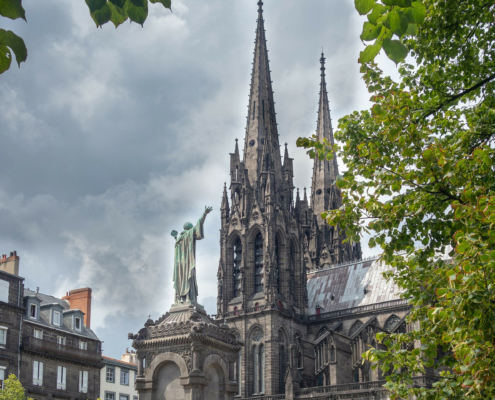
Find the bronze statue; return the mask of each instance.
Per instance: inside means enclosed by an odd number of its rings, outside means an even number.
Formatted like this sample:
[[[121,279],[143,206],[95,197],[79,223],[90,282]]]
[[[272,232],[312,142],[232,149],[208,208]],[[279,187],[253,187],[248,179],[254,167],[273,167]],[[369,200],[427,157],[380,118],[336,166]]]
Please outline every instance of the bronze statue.
[[[196,241],[204,238],[203,226],[206,216],[212,211],[212,207],[205,207],[205,211],[194,227],[189,221],[184,224],[184,230],[178,235],[177,231],[173,230],[170,234],[176,239],[174,257],[174,272],[173,274],[174,288],[176,292],[176,302],[182,303],[189,300],[197,303],[198,290],[195,271],[196,267]]]

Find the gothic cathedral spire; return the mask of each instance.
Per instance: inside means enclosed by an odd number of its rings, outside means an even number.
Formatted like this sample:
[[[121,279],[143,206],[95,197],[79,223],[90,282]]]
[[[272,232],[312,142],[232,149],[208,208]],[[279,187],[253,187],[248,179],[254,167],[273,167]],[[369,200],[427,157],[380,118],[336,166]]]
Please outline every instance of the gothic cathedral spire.
[[[253,66],[250,91],[244,149],[244,158],[243,162],[248,172],[250,184],[254,187],[261,183],[263,168],[263,155],[269,153],[275,174],[275,180],[279,185],[282,180],[282,169],[273,93],[269,65],[268,53],[265,34],[263,15],[263,1],[258,1],[258,16],[255,45]]]
[[[324,221],[320,218],[320,214],[327,210],[337,208],[341,206],[341,202],[340,191],[332,185],[335,181],[339,172],[338,170],[337,158],[335,154],[332,161],[323,160],[319,160],[315,158],[314,162],[311,192],[311,207],[320,225],[324,225]],[[320,59],[321,67],[321,77],[318,116],[316,134],[317,138],[321,143],[325,138],[332,146],[334,143],[334,139],[331,121],[327,90],[325,76],[325,58],[323,52]]]

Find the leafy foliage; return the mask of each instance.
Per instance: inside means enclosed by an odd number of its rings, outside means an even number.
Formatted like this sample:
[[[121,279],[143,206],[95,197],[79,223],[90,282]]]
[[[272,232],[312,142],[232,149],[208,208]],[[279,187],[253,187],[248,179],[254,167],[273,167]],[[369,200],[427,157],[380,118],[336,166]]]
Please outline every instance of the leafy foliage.
[[[27,50],[23,40],[12,32],[0,29],[0,74],[9,69],[12,61],[12,51],[15,55],[19,67],[21,62],[25,61],[27,57]],[[26,20],[25,13],[20,0],[0,0],[0,15],[14,20],[20,18]]]
[[[383,47],[388,57],[397,64],[405,59],[408,53],[407,49],[401,39],[416,34],[418,25],[422,24],[426,15],[426,8],[424,3],[420,0],[384,0],[380,1],[372,0],[355,0],[355,6],[360,15],[367,15],[368,21],[364,23],[361,38],[364,41],[374,41],[374,43],[369,45],[360,53],[360,63],[367,63],[373,61],[376,56]],[[392,38],[397,36],[397,40]]]
[[[299,138],[298,145],[309,149],[310,156],[332,157],[334,149],[341,156],[348,170],[335,183],[342,190],[343,207],[321,215],[331,224],[347,230],[349,240],[358,240],[363,233],[371,234],[370,247],[380,246],[383,252],[380,258],[394,268],[386,275],[397,283],[414,306],[409,316],[407,333],[376,335],[383,348],[370,350],[364,355],[383,370],[392,398],[453,399],[495,399],[495,120],[495,2],[481,0],[435,1],[384,0],[380,2],[355,1],[356,9],[368,18],[363,27],[362,40],[376,41],[362,52],[360,58],[362,75],[371,95],[372,109],[353,113],[340,120],[336,137],[344,147],[331,149],[312,138]],[[372,60],[383,46],[388,57],[399,64],[400,81],[395,82],[384,74]],[[413,378],[418,375],[437,375],[430,387],[415,387]],[[403,62],[408,53],[413,57],[414,65]]]
[[[86,0],[91,16],[98,28],[110,21],[117,27],[127,20],[143,25],[148,15],[148,0]],[[0,29],[0,74],[9,69],[12,61],[12,51],[15,55],[19,68],[21,63],[27,60],[27,49],[23,40],[12,32]],[[25,11],[22,5],[22,0],[0,0],[0,16],[6,17],[14,20],[20,18],[26,20]],[[150,0],[151,3],[159,3],[171,10],[171,0]]]
[[[10,374],[8,378],[4,382],[4,389],[0,391],[0,400],[33,400],[30,398],[26,398],[24,389],[22,385],[14,374]]]

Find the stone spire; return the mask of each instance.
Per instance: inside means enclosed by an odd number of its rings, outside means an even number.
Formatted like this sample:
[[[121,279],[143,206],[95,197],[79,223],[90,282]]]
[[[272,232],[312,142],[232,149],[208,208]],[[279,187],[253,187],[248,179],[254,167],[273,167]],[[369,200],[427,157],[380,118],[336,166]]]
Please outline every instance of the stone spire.
[[[230,210],[228,198],[227,191],[226,183],[224,183],[224,188],[221,206],[222,216],[222,218],[224,213],[226,214],[224,215],[228,218]]]
[[[336,190],[332,185],[338,174],[338,166],[335,154],[334,159],[330,161],[324,160],[319,160],[315,158],[314,162],[311,192],[311,207],[318,220],[321,226],[323,222],[319,217],[321,213],[329,209],[340,207],[340,193],[332,193]],[[325,138],[332,146],[334,143],[334,139],[331,121],[327,90],[325,76],[325,58],[323,52],[320,59],[321,67],[321,75],[319,105],[316,135],[321,143]]]
[[[273,96],[272,84],[271,80],[263,17],[262,1],[258,1],[258,17],[256,35],[253,66],[249,99],[248,111],[244,149],[244,165],[247,169],[251,186],[256,187],[259,182],[263,167],[263,153],[271,153],[276,182],[282,181],[282,170],[278,135]],[[264,147],[270,147],[270,152],[264,151]]]

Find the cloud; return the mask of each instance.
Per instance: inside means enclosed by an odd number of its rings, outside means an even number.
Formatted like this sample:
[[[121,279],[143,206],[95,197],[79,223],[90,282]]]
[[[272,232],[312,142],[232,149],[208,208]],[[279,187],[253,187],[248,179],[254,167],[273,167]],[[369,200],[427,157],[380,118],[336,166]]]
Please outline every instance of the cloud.
[[[144,27],[127,23],[116,29],[109,25],[96,30],[83,1],[26,2],[28,23],[4,20],[6,29],[11,29],[25,39],[30,55],[20,69],[14,67],[0,77],[0,140],[3,146],[0,161],[0,212],[2,253],[17,250],[27,287],[39,287],[42,292],[61,296],[71,289],[88,286],[93,288],[92,326],[104,343],[105,354],[117,358],[128,347],[127,332],[136,332],[150,313],[155,319],[168,310],[173,299],[171,276],[173,253],[172,229],[179,229],[185,221],[198,219],[206,204],[215,207],[205,222],[206,238],[197,244],[199,298],[211,314],[215,312],[216,277],[219,255],[220,205],[223,183],[228,180],[229,154],[234,148],[234,139],[244,137],[257,6],[254,1],[174,0],[173,13],[153,4]],[[298,187],[310,186],[312,161],[295,144],[296,139],[315,131],[320,77],[319,60],[322,45],[327,59],[327,83],[335,128],[339,118],[357,108],[367,107],[369,97],[359,75],[357,58],[362,45],[358,39],[362,22],[349,2],[314,0],[303,7],[297,0],[265,1],[265,21],[281,143],[288,142],[291,157],[295,158],[295,182]]]

